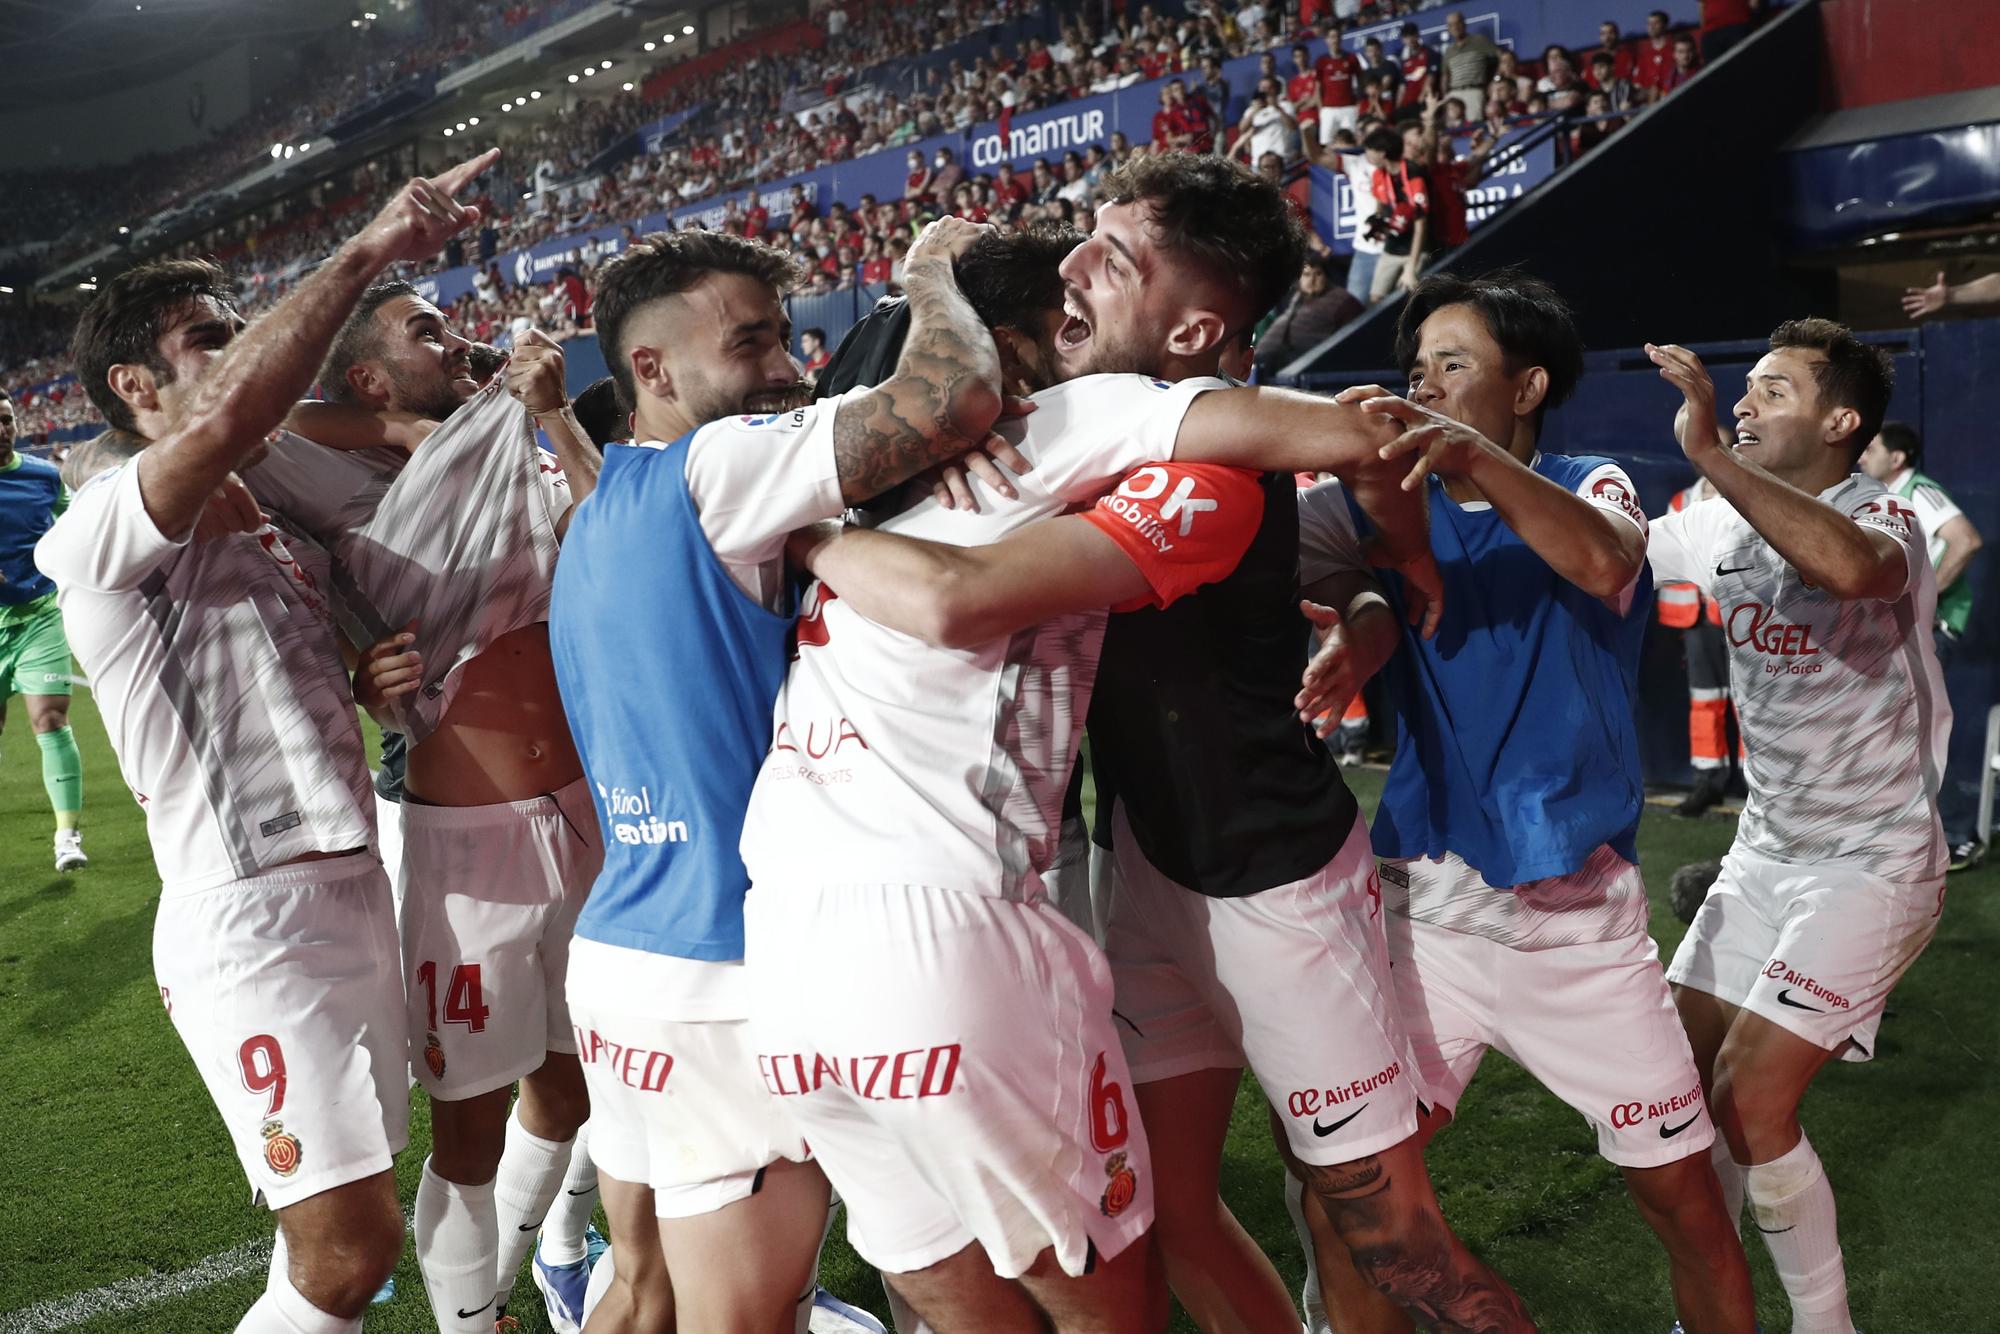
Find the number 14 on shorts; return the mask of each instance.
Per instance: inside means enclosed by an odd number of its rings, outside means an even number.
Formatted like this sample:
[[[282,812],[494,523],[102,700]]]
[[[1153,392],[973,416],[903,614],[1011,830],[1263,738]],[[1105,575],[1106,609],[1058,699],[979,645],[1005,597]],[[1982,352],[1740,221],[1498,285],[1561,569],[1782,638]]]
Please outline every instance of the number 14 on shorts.
[[[442,1014],[444,1022],[463,1025],[469,1033],[478,1034],[484,1031],[491,1008],[484,1004],[480,964],[462,963],[452,967],[444,992]],[[438,966],[436,960],[426,960],[417,965],[415,983],[423,988],[426,999],[427,1035],[423,1059],[434,1077],[443,1077],[446,1059],[438,1035],[439,1021]]]

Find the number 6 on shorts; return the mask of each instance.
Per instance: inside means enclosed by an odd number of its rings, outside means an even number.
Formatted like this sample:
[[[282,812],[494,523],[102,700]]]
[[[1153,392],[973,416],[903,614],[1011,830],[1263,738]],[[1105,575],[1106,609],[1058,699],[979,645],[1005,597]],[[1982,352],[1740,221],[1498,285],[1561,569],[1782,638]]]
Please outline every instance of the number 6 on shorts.
[[[454,966],[446,990],[443,1011],[445,1022],[463,1024],[471,1034],[483,1032],[490,1009],[483,1002],[480,964],[460,964]],[[417,981],[425,988],[427,997],[427,1027],[434,1031],[438,1028],[437,967],[435,960],[425,960],[417,968]]]

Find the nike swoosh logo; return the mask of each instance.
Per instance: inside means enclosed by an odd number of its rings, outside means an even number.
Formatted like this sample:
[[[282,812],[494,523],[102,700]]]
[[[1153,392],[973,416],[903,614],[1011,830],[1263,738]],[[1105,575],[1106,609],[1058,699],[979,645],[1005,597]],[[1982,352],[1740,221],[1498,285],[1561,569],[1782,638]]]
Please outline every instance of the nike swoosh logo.
[[[1367,1108],[1365,1104],[1354,1112],[1329,1126],[1322,1126],[1316,1117],[1313,1124],[1313,1129],[1316,1136],[1325,1137],[1334,1133],[1360,1115]]]
[[[1790,999],[1789,987],[1780,991],[1778,998],[1779,1004],[1816,1013],[1825,1013],[1821,1009]]]
[[[457,1311],[457,1319],[469,1319],[487,1311],[494,1305],[493,1301],[489,1299],[489,1302],[471,1311],[461,1310]]]
[[[538,1230],[542,1223],[538,1221],[518,1226],[517,1231],[521,1233],[527,1233]]]
[[[1752,566],[1730,567],[1725,567],[1718,565],[1716,572],[1718,577],[1736,573],[1745,572],[1755,568]]]
[[[598,1188],[596,1185],[582,1190],[570,1189],[566,1189],[564,1194],[573,1197],[591,1194],[596,1192]]]
[[[1664,1139],[1672,1138],[1682,1132],[1699,1119],[1700,1114],[1699,1113],[1677,1126],[1670,1126],[1662,1125],[1659,1129],[1660,1137]]]

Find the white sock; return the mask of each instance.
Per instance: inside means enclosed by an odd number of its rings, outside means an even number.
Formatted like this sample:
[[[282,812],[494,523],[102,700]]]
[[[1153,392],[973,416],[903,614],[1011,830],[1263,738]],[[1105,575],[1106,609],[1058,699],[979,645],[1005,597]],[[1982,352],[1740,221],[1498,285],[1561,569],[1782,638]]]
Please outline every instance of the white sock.
[[[491,1334],[495,1319],[493,1311],[498,1244],[493,1183],[461,1186],[437,1175],[427,1157],[417,1193],[414,1222],[415,1250],[438,1328],[446,1334]]]
[[[1287,1170],[1285,1178],[1285,1196],[1287,1208],[1304,1255],[1305,1273],[1302,1302],[1307,1329],[1316,1331],[1327,1327],[1327,1318],[1318,1275],[1316,1250],[1303,1210],[1304,1184]]]
[[[362,1329],[362,1320],[337,1317],[317,1308],[292,1286],[284,1260],[284,1250],[281,1233],[274,1252],[274,1260],[266,1291],[236,1325],[236,1334],[355,1334]]]
[[[1745,1195],[1745,1169],[1735,1162],[1725,1139],[1718,1131],[1711,1149],[1711,1163],[1720,1183],[1725,1204],[1730,1220],[1739,1230]]]
[[[572,1155],[573,1141],[549,1141],[534,1135],[519,1123],[518,1104],[507,1121],[504,1147],[493,1188],[498,1250],[495,1273],[495,1311],[504,1311],[528,1253],[561,1186]]]
[[[587,1120],[574,1139],[565,1176],[543,1223],[540,1249],[543,1260],[550,1265],[563,1265],[581,1261],[587,1257],[587,1230],[599,1199],[598,1174],[587,1150],[590,1125]]]
[[[1853,1334],[1854,1328],[1848,1307],[1843,1260],[1837,1236],[1835,1199],[1822,1165],[1807,1139],[1802,1136],[1799,1144],[1776,1160],[1747,1167],[1745,1182],[1752,1213],[1793,1306],[1793,1334]]]
[[[615,1245],[609,1246],[602,1252],[597,1263],[591,1270],[586,1290],[582,1314],[585,1326],[588,1326],[591,1316],[609,1289],[615,1275]]]

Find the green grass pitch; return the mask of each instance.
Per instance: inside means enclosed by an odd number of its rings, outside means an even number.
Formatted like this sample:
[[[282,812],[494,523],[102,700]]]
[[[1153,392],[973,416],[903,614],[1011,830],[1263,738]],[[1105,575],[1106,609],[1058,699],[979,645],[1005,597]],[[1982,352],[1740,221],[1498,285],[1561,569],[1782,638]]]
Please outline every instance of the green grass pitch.
[[[27,1327],[26,1310],[126,1280],[183,1274],[203,1260],[270,1235],[269,1217],[253,1208],[216,1116],[156,998],[149,940],[157,890],[139,812],[119,781],[100,719],[86,692],[72,714],[86,762],[86,872],[55,875],[38,756],[18,700],[11,703],[0,748],[0,1200],[13,1221],[0,1232],[0,1332]],[[2000,869],[1953,876],[1941,933],[1898,991],[1872,1064],[1832,1067],[1808,1098],[1803,1119],[1835,1182],[1855,1312],[1869,1334],[2000,1328],[2000,1152],[2000,1014],[1992,989],[2000,967]],[[1503,1058],[1492,1055],[1429,1160],[1449,1217],[1471,1245],[1514,1283],[1551,1334],[1664,1334],[1672,1318],[1664,1259],[1581,1120]],[[1300,1271],[1260,1096],[1246,1083],[1226,1155],[1228,1201],[1296,1289]],[[261,1269],[68,1327],[86,1331],[228,1331],[263,1286]],[[1726,820],[1687,821],[1649,811],[1640,836],[1643,867],[1655,898],[1653,933],[1668,954],[1683,930],[1664,908],[1664,886],[1676,865],[1720,855],[1733,830]],[[368,1331],[432,1329],[413,1257],[406,1250],[396,1301],[368,1313]],[[843,1298],[882,1311],[879,1282],[835,1237],[822,1277]],[[1753,1232],[1750,1247],[1764,1329],[1779,1334],[1790,1327],[1783,1297]],[[421,1095],[399,1173],[407,1205],[429,1129]],[[513,1306],[528,1331],[546,1330],[532,1286],[523,1278]],[[1356,785],[1371,808],[1380,780],[1363,772]],[[824,984],[842,984],[837,963]]]

